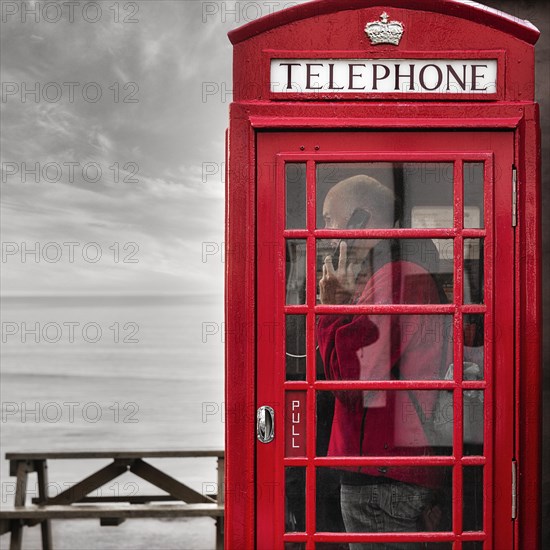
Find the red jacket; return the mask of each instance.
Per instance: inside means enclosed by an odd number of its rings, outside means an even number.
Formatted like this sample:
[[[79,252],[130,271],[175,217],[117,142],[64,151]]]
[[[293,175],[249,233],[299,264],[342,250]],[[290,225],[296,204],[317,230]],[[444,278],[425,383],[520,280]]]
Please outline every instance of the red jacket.
[[[442,315],[322,315],[318,321],[317,336],[320,352],[324,362],[326,378],[330,380],[388,380],[397,378],[411,380],[430,380],[440,378],[444,328]],[[432,454],[425,432],[408,392],[404,390],[358,392],[349,390],[336,392],[334,416],[328,452],[328,456],[396,456]],[[355,301],[360,304],[418,304],[441,303],[441,292],[430,273],[420,264],[406,259],[391,260],[387,250],[377,251],[378,245],[373,251],[376,256],[373,272]],[[433,487],[440,484],[440,468],[406,467],[354,467],[347,470]],[[427,417],[431,416],[438,391],[419,391],[414,392]]]

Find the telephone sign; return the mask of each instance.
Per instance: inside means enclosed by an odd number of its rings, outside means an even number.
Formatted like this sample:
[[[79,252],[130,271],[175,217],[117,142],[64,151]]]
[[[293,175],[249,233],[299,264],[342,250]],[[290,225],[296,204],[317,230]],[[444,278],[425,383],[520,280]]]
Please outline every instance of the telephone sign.
[[[492,94],[496,93],[497,74],[497,59],[491,59],[348,59],[271,59],[271,91],[284,93],[295,92],[323,92],[354,93],[358,92],[403,93],[427,93]]]

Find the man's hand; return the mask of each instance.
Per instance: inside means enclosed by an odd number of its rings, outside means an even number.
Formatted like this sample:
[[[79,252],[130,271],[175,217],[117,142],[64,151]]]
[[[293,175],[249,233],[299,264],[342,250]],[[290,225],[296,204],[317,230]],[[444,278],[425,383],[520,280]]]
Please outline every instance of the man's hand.
[[[426,531],[435,531],[439,530],[440,525],[443,515],[441,508],[436,504],[428,507],[422,511],[422,515],[424,526]]]
[[[326,256],[323,266],[323,274],[319,283],[321,304],[342,304],[349,303],[355,291],[355,283],[356,277],[360,269],[360,265],[351,263],[347,266],[347,245],[343,240],[340,244],[340,252],[337,270],[334,269],[331,256]]]

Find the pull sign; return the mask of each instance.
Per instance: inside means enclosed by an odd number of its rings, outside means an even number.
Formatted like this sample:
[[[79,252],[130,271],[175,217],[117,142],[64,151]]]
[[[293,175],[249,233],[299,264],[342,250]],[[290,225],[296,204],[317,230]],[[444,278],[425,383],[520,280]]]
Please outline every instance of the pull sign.
[[[306,457],[306,391],[286,391],[285,408],[285,457]]]
[[[261,406],[257,411],[257,437],[260,442],[264,443],[268,443],[272,441],[274,437],[274,411],[271,407],[267,406]]]

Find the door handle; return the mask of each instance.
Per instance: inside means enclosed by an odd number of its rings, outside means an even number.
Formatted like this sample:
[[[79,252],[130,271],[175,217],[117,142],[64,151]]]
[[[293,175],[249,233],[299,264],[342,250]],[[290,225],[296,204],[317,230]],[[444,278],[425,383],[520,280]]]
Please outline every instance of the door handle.
[[[268,443],[272,441],[274,437],[274,411],[271,407],[267,406],[260,406],[257,411],[257,437],[260,442],[264,443]]]

